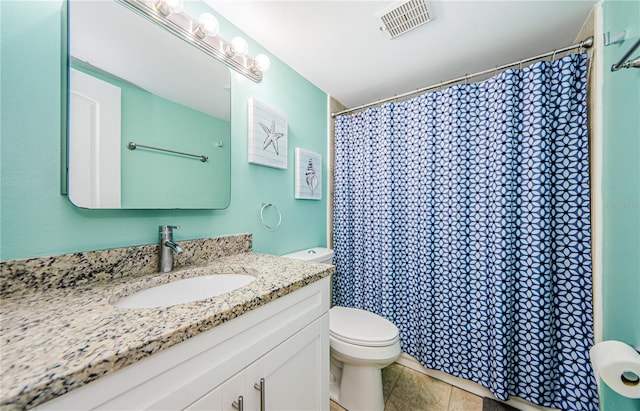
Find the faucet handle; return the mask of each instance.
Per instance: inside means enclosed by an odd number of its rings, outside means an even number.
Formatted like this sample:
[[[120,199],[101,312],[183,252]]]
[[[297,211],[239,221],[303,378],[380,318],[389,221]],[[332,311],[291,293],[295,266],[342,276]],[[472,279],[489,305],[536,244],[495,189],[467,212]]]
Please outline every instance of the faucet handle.
[[[179,229],[180,227],[181,226],[165,225],[163,226],[159,226],[159,231],[161,234],[165,234],[172,233],[173,231],[173,229]]]

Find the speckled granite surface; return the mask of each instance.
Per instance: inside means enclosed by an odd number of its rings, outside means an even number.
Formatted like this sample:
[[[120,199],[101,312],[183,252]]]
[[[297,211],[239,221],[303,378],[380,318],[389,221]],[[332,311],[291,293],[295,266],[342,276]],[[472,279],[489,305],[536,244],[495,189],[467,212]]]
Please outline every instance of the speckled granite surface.
[[[0,297],[24,294],[49,289],[66,288],[97,281],[105,281],[136,275],[141,275],[158,272],[158,244],[149,245],[33,258],[6,261],[0,262]],[[185,251],[174,256],[174,268],[197,265],[204,265],[220,257],[252,251],[252,237],[250,233],[212,238],[182,241],[176,241]]]
[[[155,273],[130,277],[115,275],[105,278],[101,275],[87,276],[78,275],[83,281],[64,281],[62,272],[56,273],[61,277],[56,284],[63,284],[63,289],[54,285],[41,286],[35,291],[22,290],[3,297],[0,305],[2,322],[0,408],[8,410],[30,408],[187,339],[333,273],[335,267],[323,264],[306,262],[250,252],[236,254],[207,261],[205,266],[179,269],[165,274]],[[112,303],[122,297],[143,289],[177,279],[201,275],[233,273],[239,272],[256,276],[256,280],[244,287],[211,299],[164,308],[142,309],[117,309]],[[45,280],[36,276],[38,285],[49,283]]]

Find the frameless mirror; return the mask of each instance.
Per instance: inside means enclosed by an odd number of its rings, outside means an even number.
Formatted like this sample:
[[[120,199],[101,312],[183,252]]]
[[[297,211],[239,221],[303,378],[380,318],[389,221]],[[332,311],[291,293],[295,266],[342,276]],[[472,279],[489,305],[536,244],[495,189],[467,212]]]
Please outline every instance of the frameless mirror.
[[[70,0],[68,6],[69,72],[67,162],[67,188],[69,198],[74,205],[85,208],[158,209],[222,209],[230,204],[230,72],[226,66],[155,23],[110,0]]]

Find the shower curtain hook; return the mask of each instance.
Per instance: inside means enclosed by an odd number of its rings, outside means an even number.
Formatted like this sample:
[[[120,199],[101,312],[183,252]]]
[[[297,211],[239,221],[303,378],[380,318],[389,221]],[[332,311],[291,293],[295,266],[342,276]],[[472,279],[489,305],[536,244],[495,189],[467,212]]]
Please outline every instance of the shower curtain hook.
[[[520,60],[519,65],[519,70],[523,70],[522,69],[523,60]]]
[[[441,81],[440,84],[440,92],[443,92],[443,81]]]
[[[468,85],[468,74],[465,74],[464,79],[465,85]]]
[[[556,54],[557,50],[554,49],[552,57],[552,62],[555,62],[556,58]]]

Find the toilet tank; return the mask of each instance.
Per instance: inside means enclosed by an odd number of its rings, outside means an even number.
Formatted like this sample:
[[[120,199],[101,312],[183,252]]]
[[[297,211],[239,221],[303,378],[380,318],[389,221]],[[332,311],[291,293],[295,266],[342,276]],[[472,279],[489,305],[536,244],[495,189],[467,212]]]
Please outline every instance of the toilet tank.
[[[333,259],[334,253],[332,249],[319,247],[315,247],[313,248],[299,251],[283,255],[282,257],[293,259],[309,261],[318,262],[328,264],[333,264]]]

